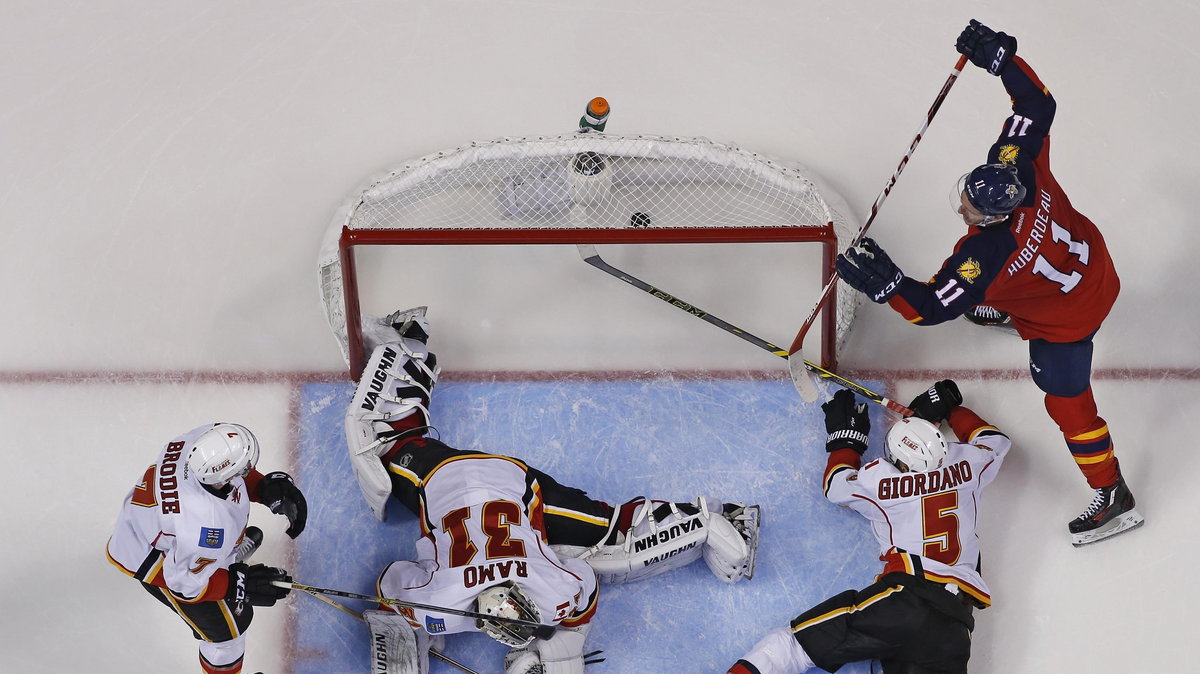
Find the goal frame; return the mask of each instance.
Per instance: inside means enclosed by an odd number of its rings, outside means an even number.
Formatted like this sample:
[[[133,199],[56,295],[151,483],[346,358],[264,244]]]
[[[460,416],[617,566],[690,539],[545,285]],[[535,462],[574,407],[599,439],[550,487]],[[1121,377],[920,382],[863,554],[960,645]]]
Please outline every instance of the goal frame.
[[[702,138],[636,135],[624,136],[592,132],[474,142],[407,162],[400,168],[374,177],[348,199],[327,228],[318,261],[318,280],[327,319],[342,350],[352,380],[360,376],[367,357],[364,343],[357,248],[370,246],[680,244],[820,243],[817,288],[832,283],[838,253],[850,244],[854,230],[846,201],[804,165]],[[713,212],[695,210],[694,204],[660,222],[657,217],[647,226],[613,221],[611,210],[580,219],[579,207],[589,214],[594,194],[574,190],[595,188],[595,183],[571,186],[568,198],[560,182],[530,198],[531,222],[514,222],[528,214],[497,216],[480,209],[499,174],[494,169],[497,162],[514,162],[524,172],[530,163],[570,161],[578,173],[580,159],[598,154],[617,163],[606,169],[616,190],[619,183],[658,194],[657,176],[665,174],[664,199],[676,185],[704,185],[713,180],[740,191],[727,202],[723,191],[714,192]],[[857,301],[827,296],[800,327],[789,350],[776,355],[798,354],[807,332],[819,325],[821,366],[831,370],[837,367],[838,348],[848,333]],[[542,214],[562,207],[564,197],[574,201],[568,217]],[[453,195],[465,185],[472,191],[461,206]],[[670,303],[697,316],[702,311],[679,300]],[[512,184],[532,185],[520,178]],[[700,173],[686,173],[698,164]]]
[[[820,283],[823,287],[832,277],[838,253],[838,240],[831,221],[820,227],[759,227],[686,230],[688,236],[681,236],[681,229],[657,228],[599,230],[590,228],[573,228],[534,230],[509,228],[503,229],[470,230],[469,236],[458,230],[383,229],[355,230],[343,225],[338,241],[338,252],[341,268],[343,301],[345,310],[350,379],[357,380],[361,374],[367,358],[363,344],[359,285],[355,249],[360,246],[437,245],[653,244],[722,243],[818,243],[822,245]],[[837,303],[835,290],[823,307],[819,319],[821,342],[821,366],[835,371],[837,363]],[[793,351],[804,339],[807,327],[801,327],[793,341]]]

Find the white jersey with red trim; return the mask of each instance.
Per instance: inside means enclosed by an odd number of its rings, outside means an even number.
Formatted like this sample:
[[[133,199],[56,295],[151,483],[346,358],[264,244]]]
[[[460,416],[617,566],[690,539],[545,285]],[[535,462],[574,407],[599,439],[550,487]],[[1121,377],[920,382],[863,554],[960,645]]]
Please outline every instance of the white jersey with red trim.
[[[974,431],[969,443],[949,442],[949,453],[941,468],[924,473],[902,472],[887,460],[876,460],[855,471],[847,467],[827,477],[826,496],[833,503],[851,508],[869,520],[886,565],[885,572],[902,571],[943,583],[953,583],[986,605],[990,604],[990,590],[980,574],[980,552],[977,532],[978,508],[983,488],[992,481],[1011,446],[1009,438],[990,426],[982,426]]]
[[[187,468],[186,459],[195,440],[214,425],[206,424],[177,437],[165,446],[157,461],[146,470],[141,479],[126,496],[114,531],[107,545],[108,559],[127,574],[149,583],[160,577],[171,591],[184,600],[195,599],[204,594],[213,573],[232,564],[234,552],[248,523],[250,502],[244,479],[239,476],[230,481],[231,493],[223,499],[207,491]]]
[[[541,531],[542,502],[537,483],[528,479],[525,465],[516,459],[493,455],[468,455],[451,458],[433,470],[423,483],[423,526],[428,533],[416,543],[418,560],[395,562],[385,569],[378,582],[377,592],[383,597],[474,612],[476,597],[486,588],[509,581],[517,583],[537,607],[542,624],[576,626],[589,622],[596,606],[596,574],[586,562],[574,558],[559,559],[546,542]],[[476,631],[475,619],[404,607],[401,611],[413,625],[434,634]]]

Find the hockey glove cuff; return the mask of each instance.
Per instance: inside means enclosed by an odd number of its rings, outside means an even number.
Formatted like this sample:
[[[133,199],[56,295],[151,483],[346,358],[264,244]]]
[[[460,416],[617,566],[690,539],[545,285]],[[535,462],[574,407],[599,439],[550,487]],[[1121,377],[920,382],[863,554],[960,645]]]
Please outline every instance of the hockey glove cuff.
[[[288,520],[289,526],[285,533],[294,540],[305,529],[307,517],[307,506],[305,497],[289,474],[277,471],[265,475],[259,485],[258,500],[269,507],[272,513],[284,515]]]

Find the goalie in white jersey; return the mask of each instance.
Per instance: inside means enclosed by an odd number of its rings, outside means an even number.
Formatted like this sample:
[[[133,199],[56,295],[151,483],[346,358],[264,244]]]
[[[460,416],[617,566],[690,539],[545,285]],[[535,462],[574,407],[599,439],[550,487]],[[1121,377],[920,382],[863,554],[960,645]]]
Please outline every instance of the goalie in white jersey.
[[[145,590],[181,617],[199,641],[200,666],[206,674],[240,674],[245,648],[245,632],[253,618],[253,606],[271,606],[290,592],[270,584],[276,580],[291,580],[283,569],[245,562],[263,540],[258,527],[247,527],[251,501],[261,503],[290,521],[286,534],[295,539],[305,528],[308,507],[302,493],[287,473],[275,472],[265,475],[256,470],[260,444],[248,428],[237,424],[217,423],[200,426],[170,441],[126,496],[114,531],[107,545],[108,560],[122,572],[140,582]]]
[[[427,348],[428,330],[424,307],[364,321],[364,334],[373,351],[346,415],[345,425],[351,461],[368,504],[379,519],[385,518],[388,498],[394,496],[418,517],[424,535],[417,543],[417,560],[393,562],[380,575],[376,589],[381,597],[525,621],[519,625],[405,607],[384,627],[385,612],[366,612],[375,644],[401,642],[388,656],[387,672],[426,672],[429,636],[480,630],[512,648],[504,661],[507,674],[580,674],[585,663],[584,642],[597,603],[597,582],[620,583],[654,576],[703,558],[716,576],[729,583],[752,576],[759,524],[759,507],[699,498],[691,504],[654,501],[639,497],[618,507],[590,498],[584,491],[565,486],[517,458],[453,448],[429,436],[428,399],[441,369]],[[377,652],[371,662],[379,667]]]
[[[966,673],[975,609],[991,605],[990,592],[980,573],[981,560],[976,525],[983,488],[993,480],[1012,444],[1006,436],[964,406],[956,383],[943,379],[909,404],[915,414],[892,425],[886,440],[886,457],[861,465],[861,457],[867,448],[869,422],[864,403],[855,404],[852,392],[842,389],[823,407],[828,435],[824,493],[831,502],[853,509],[870,521],[885,566],[873,585],[833,596],[792,620],[789,628],[771,630],[752,650],[729,669],[729,674],[793,674],[817,667],[831,672],[852,661],[881,660],[884,674]],[[947,442],[938,426],[944,419],[963,442]]]

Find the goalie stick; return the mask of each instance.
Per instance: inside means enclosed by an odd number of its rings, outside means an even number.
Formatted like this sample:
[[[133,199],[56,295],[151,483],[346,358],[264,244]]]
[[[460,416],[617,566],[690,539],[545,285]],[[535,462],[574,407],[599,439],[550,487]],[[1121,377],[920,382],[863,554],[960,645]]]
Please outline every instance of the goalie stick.
[[[848,247],[858,245],[875,219],[883,203],[914,153],[916,148],[967,62],[967,55],[961,55],[927,113],[925,120],[910,144],[909,148],[889,180],[872,205],[870,214]],[[789,350],[790,355],[801,351],[804,338],[825,305],[833,294],[833,290],[839,278],[835,271],[826,283],[818,300],[809,316],[802,326]],[[796,372],[793,365],[793,378]]]
[[[533,636],[543,639],[550,639],[557,629],[553,626],[514,618],[489,615],[472,611],[468,611],[376,596],[355,593],[285,581],[271,581],[274,586],[296,590],[312,594],[328,595],[371,602],[389,606],[397,606],[413,608],[450,615],[454,615],[531,628]]]
[[[365,622],[363,614],[341,603],[315,591],[307,590],[301,591],[308,596],[311,596],[347,614],[361,622]],[[436,649],[430,648],[428,653],[432,656],[468,674],[480,674],[463,664],[447,656]]]
[[[578,251],[586,263],[682,310],[788,361],[792,379],[802,398],[809,403],[817,400],[817,390],[812,376],[834,383],[904,416],[912,416],[912,411],[899,403],[835,373],[804,359],[800,353],[789,354],[786,350],[735,326],[665,291],[628,274],[604,261],[593,244],[577,244]]]

